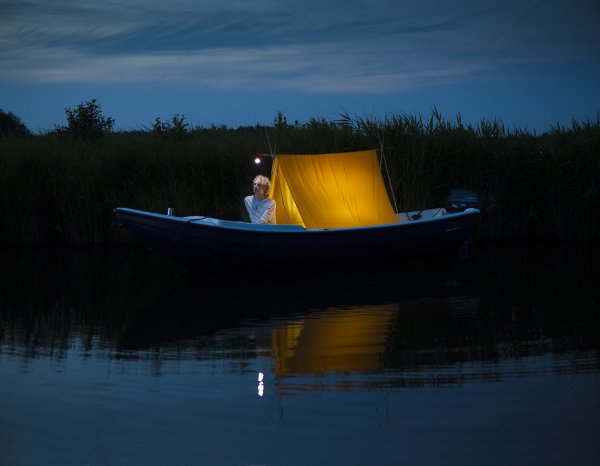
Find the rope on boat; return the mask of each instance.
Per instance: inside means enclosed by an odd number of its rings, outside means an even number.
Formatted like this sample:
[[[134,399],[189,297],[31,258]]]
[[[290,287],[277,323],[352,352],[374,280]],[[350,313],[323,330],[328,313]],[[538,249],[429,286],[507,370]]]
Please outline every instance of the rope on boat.
[[[283,193],[281,187],[281,182],[278,182],[278,186],[280,194],[280,198],[283,206],[284,214],[286,221],[287,224],[289,224],[289,220],[287,210],[284,199]],[[277,177],[277,173],[278,165],[276,168],[275,177]]]
[[[407,212],[406,215],[409,221],[413,221],[421,219],[422,216],[421,215],[424,211],[425,210],[421,210],[416,213],[417,214],[411,215],[410,216]],[[442,211],[443,207],[440,208],[439,207],[435,213],[431,215],[431,219],[432,218],[436,217],[437,214]]]
[[[270,140],[267,129],[265,128],[266,135],[273,164],[275,163],[275,152],[277,144],[277,134],[275,131],[275,145],[273,149],[271,146]],[[284,199],[283,193],[281,187],[281,183],[278,183],[278,186],[280,194],[281,201],[283,205],[284,214],[285,218],[287,224],[289,224],[289,220],[287,210]],[[277,177],[277,171],[278,167],[276,166],[275,177]],[[273,174],[270,178],[273,179]]]
[[[395,196],[393,185],[392,185],[390,173],[387,164],[384,151],[384,135],[382,136],[378,135],[380,143],[380,151],[381,155],[380,166],[380,171],[382,163],[385,169],[388,181],[389,189],[391,193],[394,206],[395,212],[398,213],[398,207],[397,202]]]

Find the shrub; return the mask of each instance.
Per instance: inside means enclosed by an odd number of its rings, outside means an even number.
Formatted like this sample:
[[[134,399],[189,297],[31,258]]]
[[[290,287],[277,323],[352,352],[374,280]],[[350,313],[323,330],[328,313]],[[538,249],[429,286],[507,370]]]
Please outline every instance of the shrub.
[[[102,138],[107,133],[112,131],[114,124],[114,119],[109,117],[103,117],[101,110],[101,106],[97,102],[95,98],[89,101],[81,103],[74,109],[68,108],[65,109],[68,124],[66,131],[70,133],[77,138],[89,142],[95,142]]]
[[[189,124],[185,120],[185,115],[176,114],[172,117],[171,122],[163,122],[158,116],[152,124],[152,133],[159,135],[166,135],[182,140],[189,134]]]

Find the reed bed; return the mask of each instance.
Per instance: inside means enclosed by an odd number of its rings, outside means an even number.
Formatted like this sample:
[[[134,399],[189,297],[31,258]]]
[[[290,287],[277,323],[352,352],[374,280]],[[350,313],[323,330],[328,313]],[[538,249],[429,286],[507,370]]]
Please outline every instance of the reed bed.
[[[400,211],[429,208],[443,204],[450,189],[457,187],[473,190],[480,195],[482,216],[473,237],[479,241],[530,240],[597,241],[600,237],[600,208],[598,194],[600,179],[600,114],[593,120],[572,122],[570,126],[556,126],[540,135],[517,129],[508,129],[500,122],[486,119],[475,125],[465,125],[459,117],[449,121],[434,110],[431,116],[395,115],[379,119],[342,115],[335,121],[314,118],[305,123],[288,124],[280,114],[271,127],[217,127],[188,129],[175,135],[151,130],[109,133],[94,144],[75,139],[60,131],[28,137],[0,137],[0,245],[31,245],[54,244],[90,245],[130,243],[133,239],[116,227],[113,208],[123,206],[161,212],[172,206],[176,215],[205,215],[234,220],[245,219],[242,198],[251,192],[251,177],[261,172],[268,175],[269,166],[256,167],[252,162],[253,155],[274,150],[279,153],[309,153],[384,148],[383,173]]]

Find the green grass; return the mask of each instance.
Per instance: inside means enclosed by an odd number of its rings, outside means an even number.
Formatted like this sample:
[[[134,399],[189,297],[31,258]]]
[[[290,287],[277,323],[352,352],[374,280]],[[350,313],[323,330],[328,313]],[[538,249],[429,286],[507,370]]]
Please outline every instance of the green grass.
[[[68,244],[81,245],[125,243],[133,240],[116,226],[113,209],[122,206],[161,212],[172,206],[176,215],[205,215],[234,220],[245,218],[242,198],[250,192],[251,178],[260,171],[251,163],[253,153],[269,151],[269,142],[280,153],[315,153],[385,147],[384,179],[389,179],[400,211],[439,206],[451,188],[460,187],[479,192],[483,214],[475,233],[476,240],[598,240],[600,236],[600,207],[598,197],[600,178],[600,114],[593,121],[575,122],[569,127],[554,127],[540,136],[518,129],[509,130],[499,122],[483,120],[479,125],[464,125],[459,117],[454,121],[446,120],[434,110],[430,118],[408,115],[395,115],[380,119],[343,116],[336,122],[313,118],[306,123],[289,125],[281,120],[273,127],[228,128],[224,127],[197,128],[177,137],[137,131],[108,134],[97,143],[86,143],[59,132],[27,137],[0,137],[0,210],[2,214],[0,245]]]

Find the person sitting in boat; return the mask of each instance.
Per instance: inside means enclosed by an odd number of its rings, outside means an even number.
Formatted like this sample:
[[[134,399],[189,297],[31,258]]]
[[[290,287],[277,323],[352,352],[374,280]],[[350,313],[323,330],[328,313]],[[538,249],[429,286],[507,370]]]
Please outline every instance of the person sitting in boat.
[[[258,174],[253,181],[253,189],[254,195],[251,195],[244,198],[245,205],[250,217],[251,223],[270,224],[276,224],[276,204],[274,200],[268,197],[270,192],[271,186],[270,180],[266,177]]]

